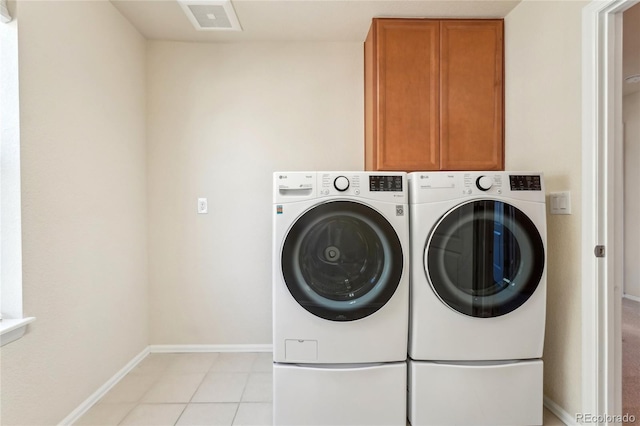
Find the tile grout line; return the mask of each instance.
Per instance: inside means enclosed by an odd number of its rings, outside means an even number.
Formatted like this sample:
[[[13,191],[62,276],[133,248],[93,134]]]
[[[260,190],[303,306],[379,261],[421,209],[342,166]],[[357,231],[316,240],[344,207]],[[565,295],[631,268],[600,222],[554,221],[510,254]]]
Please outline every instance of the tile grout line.
[[[189,404],[188,402],[187,404],[185,404],[183,409],[180,414],[177,418],[173,425],[176,426],[182,416],[186,410]]]
[[[173,426],[176,426],[185,412],[189,406],[189,405],[193,403],[193,398],[204,382],[211,369],[215,363],[215,359],[214,359],[211,364],[205,372],[200,382],[195,388],[193,392],[182,411],[176,420],[176,421]]]
[[[124,421],[139,404],[137,403],[134,404],[136,405],[132,405],[132,406],[126,413],[122,418],[117,424],[117,425],[121,425]]]
[[[253,367],[256,362],[257,362],[258,358],[257,355],[256,357],[249,368],[244,386],[239,399],[238,411],[240,406],[240,404],[244,401],[242,401],[248,385],[249,383],[250,378],[253,371]],[[235,417],[234,420],[235,422]]]
[[[233,425],[236,419],[240,406],[240,402],[239,402],[236,407],[236,409],[234,413],[234,415],[231,421],[230,426],[234,426]]]
[[[247,377],[240,396],[237,408],[231,423],[231,426],[233,426],[237,417],[241,404],[243,403],[242,400],[246,391],[251,375],[252,374],[254,365],[255,365],[259,358],[257,354],[256,357],[251,364],[247,373]]]
[[[137,400],[132,402],[133,405],[131,409],[127,411],[127,412],[120,421],[117,425],[122,425],[128,416],[138,407],[139,407],[144,398],[159,381],[161,377],[164,373],[164,369],[158,374],[152,374],[155,378],[149,386],[149,388],[144,392],[143,392]],[[139,366],[146,359],[149,357],[150,353],[149,353],[140,361]],[[128,373],[125,377],[129,376],[133,370]]]

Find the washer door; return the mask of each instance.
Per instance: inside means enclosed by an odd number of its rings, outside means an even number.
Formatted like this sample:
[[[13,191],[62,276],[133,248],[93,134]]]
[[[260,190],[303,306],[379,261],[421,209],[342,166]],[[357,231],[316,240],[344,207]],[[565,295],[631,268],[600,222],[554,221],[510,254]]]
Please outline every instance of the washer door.
[[[316,206],[304,213],[291,227],[284,242],[281,261],[284,280],[291,294],[302,307],[316,316],[333,321],[350,321],[360,319],[372,314],[385,305],[393,295],[401,279],[403,264],[402,245],[393,227],[380,213],[365,205],[349,201],[335,201]]]
[[[433,229],[426,246],[424,260],[427,277],[434,291],[443,302],[456,311],[466,315],[483,318],[500,316],[511,312],[524,304],[534,292],[539,284],[544,269],[545,255],[541,236],[535,225],[522,211],[506,203],[493,200],[481,200],[467,203],[456,207],[443,216]]]

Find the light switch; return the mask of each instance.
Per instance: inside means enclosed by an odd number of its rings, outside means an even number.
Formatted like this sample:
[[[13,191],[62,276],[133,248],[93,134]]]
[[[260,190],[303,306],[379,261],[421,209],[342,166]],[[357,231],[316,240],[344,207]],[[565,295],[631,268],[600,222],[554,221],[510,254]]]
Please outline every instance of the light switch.
[[[565,191],[561,192],[554,192],[549,194],[549,198],[550,214],[555,215],[567,215],[571,214],[571,198],[570,191]]]

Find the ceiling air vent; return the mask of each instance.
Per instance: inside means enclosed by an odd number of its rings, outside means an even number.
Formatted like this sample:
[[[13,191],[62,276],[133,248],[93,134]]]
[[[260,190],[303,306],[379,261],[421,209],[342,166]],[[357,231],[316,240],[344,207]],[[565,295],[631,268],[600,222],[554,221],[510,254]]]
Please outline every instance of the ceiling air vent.
[[[230,0],[213,0],[209,1],[177,0],[181,6],[189,19],[197,30],[222,31],[240,31],[242,30]]]

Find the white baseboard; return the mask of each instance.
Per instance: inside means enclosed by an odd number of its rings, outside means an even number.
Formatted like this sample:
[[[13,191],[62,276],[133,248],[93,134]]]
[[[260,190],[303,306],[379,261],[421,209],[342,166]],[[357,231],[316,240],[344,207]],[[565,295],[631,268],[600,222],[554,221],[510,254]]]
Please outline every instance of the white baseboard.
[[[270,344],[225,344],[219,345],[215,344],[213,345],[150,345],[148,348],[151,353],[187,353],[210,352],[272,352],[274,346]]]
[[[90,396],[64,419],[59,424],[60,426],[65,425],[71,425],[77,421],[82,416],[123,378],[141,362],[149,353],[149,347],[147,347],[137,355],[103,385]]]
[[[573,416],[567,412],[560,406],[552,400],[546,396],[544,396],[544,406],[566,425],[569,426],[580,426],[576,421],[574,416]]]
[[[623,294],[623,298],[625,298],[636,302],[640,302],[640,297],[635,296],[627,294]]]

